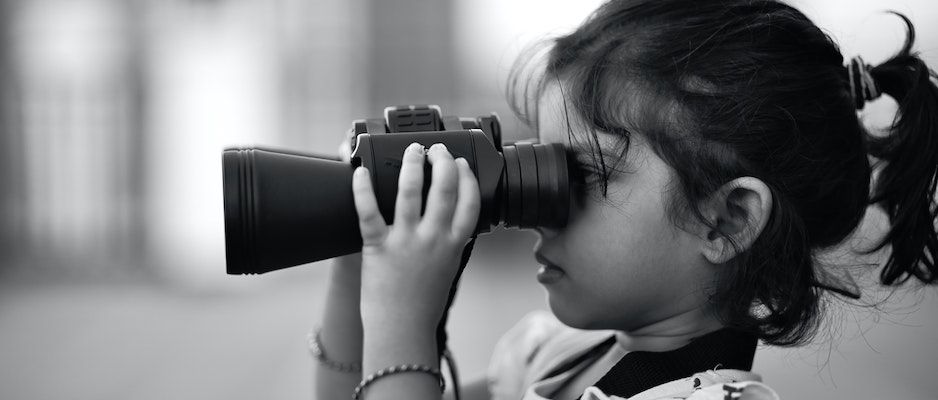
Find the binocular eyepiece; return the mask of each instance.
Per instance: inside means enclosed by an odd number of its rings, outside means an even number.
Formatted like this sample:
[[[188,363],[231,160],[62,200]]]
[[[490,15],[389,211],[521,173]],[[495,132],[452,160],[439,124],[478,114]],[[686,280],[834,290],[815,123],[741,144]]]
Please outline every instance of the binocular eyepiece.
[[[362,242],[351,187],[352,173],[357,166],[365,166],[370,173],[379,209],[388,224],[392,223],[402,155],[408,145],[416,141],[428,147],[435,143],[443,143],[454,157],[464,157],[477,177],[481,196],[481,207],[476,233],[488,232],[494,225],[509,228],[560,228],[566,225],[570,206],[570,174],[564,145],[521,142],[502,145],[500,123],[496,114],[474,118],[443,117],[438,106],[389,106],[381,118],[354,121],[350,131],[351,163],[331,158],[255,148],[228,148],[222,154],[227,273],[232,274],[257,274],[362,251]],[[428,163],[423,195],[425,200],[431,182]]]

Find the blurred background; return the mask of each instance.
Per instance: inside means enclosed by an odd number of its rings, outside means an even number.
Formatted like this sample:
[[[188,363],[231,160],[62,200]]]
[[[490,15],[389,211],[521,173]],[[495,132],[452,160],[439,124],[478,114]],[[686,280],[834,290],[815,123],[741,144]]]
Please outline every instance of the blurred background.
[[[526,45],[569,30],[598,5],[599,1],[516,0],[1,0],[0,9],[0,399],[119,399],[256,398],[303,399],[312,397],[311,362],[305,348],[305,334],[320,318],[325,268],[315,264],[254,277],[225,276],[220,153],[225,146],[257,144],[333,155],[352,119],[379,116],[385,105],[437,103],[447,115],[477,116],[493,111],[501,114],[506,141],[531,137],[507,109],[502,90],[512,61]],[[938,395],[938,300],[933,289],[871,293],[877,308],[831,303],[831,322],[816,344],[799,349],[763,348],[754,367],[785,398],[857,399],[868,398],[935,399]],[[533,233],[500,230],[479,240],[451,317],[451,343],[465,380],[482,374],[497,338],[528,311],[547,308],[534,277]],[[890,1],[802,0],[794,2],[840,43],[846,57],[861,53],[868,62],[878,63],[900,47],[904,32],[899,19],[882,13],[886,7],[907,13],[919,31],[917,47],[932,67],[938,64],[938,8],[929,0]],[[871,124],[888,124],[896,105],[886,98],[871,105],[865,115]],[[877,223],[872,217],[862,232],[875,234]]]

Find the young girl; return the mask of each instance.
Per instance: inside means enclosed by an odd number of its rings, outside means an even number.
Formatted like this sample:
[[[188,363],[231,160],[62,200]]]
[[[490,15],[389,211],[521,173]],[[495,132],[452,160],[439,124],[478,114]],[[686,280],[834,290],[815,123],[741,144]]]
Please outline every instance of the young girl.
[[[518,113],[536,127],[541,143],[564,143],[580,171],[568,225],[561,230],[540,229],[535,254],[542,266],[536,278],[547,289],[552,316],[534,315],[507,334],[494,355],[490,380],[464,385],[461,395],[470,399],[664,399],[769,399],[778,397],[750,371],[757,339],[771,345],[800,345],[811,338],[817,325],[820,295],[856,295],[856,290],[816,261],[817,254],[844,241],[857,227],[870,204],[882,208],[892,224],[877,248],[892,249],[880,277],[888,286],[912,279],[931,284],[936,278],[935,188],[938,165],[938,94],[933,73],[912,51],[914,32],[908,19],[908,41],[897,55],[875,67],[858,58],[846,61],[830,38],[793,7],[772,0],[613,0],[602,6],[572,34],[554,40],[544,62],[518,67],[512,81]],[[364,245],[360,255],[340,258],[333,269],[324,322],[311,341],[318,353],[317,398],[433,399],[442,397],[435,332],[463,251],[480,212],[477,182],[464,160],[455,160],[443,146],[412,146],[404,152],[393,226],[386,226],[378,211],[366,170],[357,169],[352,182]],[[891,131],[872,134],[861,125],[856,112],[882,93],[896,100],[900,109]],[[426,177],[432,181],[423,216],[420,190]],[[432,177],[423,176],[423,163],[432,163]]]

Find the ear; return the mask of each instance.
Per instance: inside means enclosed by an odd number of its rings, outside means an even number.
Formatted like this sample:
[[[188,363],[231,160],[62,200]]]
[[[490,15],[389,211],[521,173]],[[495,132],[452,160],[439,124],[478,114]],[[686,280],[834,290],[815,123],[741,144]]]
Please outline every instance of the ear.
[[[771,192],[767,185],[759,179],[751,177],[741,177],[723,185],[707,200],[702,211],[709,221],[711,226],[705,227],[705,234],[702,238],[701,250],[704,257],[713,264],[720,264],[728,262],[742,252],[750,248],[765,227],[771,214],[773,200]]]

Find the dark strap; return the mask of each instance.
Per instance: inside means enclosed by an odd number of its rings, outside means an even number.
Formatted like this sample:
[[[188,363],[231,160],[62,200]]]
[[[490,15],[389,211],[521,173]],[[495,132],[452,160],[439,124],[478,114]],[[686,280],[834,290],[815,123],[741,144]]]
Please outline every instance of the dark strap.
[[[455,362],[448,350],[447,343],[448,337],[446,327],[449,311],[455,298],[461,276],[469,261],[477,236],[475,233],[465,246],[462,254],[459,268],[450,289],[445,309],[437,328],[436,334],[437,348],[438,354],[440,358],[445,360],[449,368],[455,400],[460,400],[460,387]]]
[[[445,309],[437,328],[436,336],[437,340],[437,348],[438,356],[442,357],[447,348],[447,341],[448,337],[446,329],[449,311],[455,299],[459,281],[463,272],[467,265],[477,237],[477,235],[473,235],[464,248],[461,258],[460,265],[452,283],[450,289]]]
[[[696,373],[714,369],[733,369],[749,371],[751,369],[757,343],[757,339],[754,335],[733,329],[726,328],[701,336],[682,348],[664,352],[634,351],[628,353],[615,365],[594,385],[606,394],[627,398],[646,390],[662,384],[690,376]],[[547,376],[554,376],[589,358],[605,352],[616,342],[614,336],[553,371]]]

